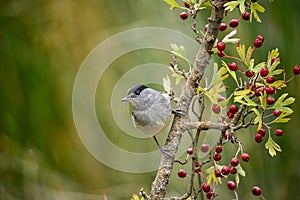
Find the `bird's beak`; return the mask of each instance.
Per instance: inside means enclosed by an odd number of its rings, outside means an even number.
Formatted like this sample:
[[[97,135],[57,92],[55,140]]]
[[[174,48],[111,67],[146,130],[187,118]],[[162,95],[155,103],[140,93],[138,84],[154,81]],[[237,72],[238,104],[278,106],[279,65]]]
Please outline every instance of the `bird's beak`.
[[[130,96],[127,96],[123,98],[122,97],[121,102],[126,102],[132,99]]]

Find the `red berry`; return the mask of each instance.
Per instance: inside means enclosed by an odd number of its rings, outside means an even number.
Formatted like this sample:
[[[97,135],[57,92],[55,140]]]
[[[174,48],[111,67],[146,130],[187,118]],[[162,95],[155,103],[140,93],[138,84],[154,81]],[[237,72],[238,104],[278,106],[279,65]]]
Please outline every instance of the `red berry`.
[[[242,18],[245,20],[249,20],[250,18],[250,13],[249,12],[245,12],[242,14]]]
[[[275,87],[266,87],[265,90],[267,94],[274,94],[276,90]]]
[[[222,31],[226,30],[227,26],[226,23],[221,23],[219,27],[219,30]]]
[[[181,169],[178,171],[178,175],[181,179],[182,178],[186,177],[187,174],[185,170]]]
[[[220,51],[224,51],[226,46],[224,42],[223,41],[219,41],[217,44],[217,49]]]
[[[280,116],[282,112],[278,110],[274,110],[273,113],[274,116],[279,117]]]
[[[273,76],[268,76],[266,80],[266,82],[270,84],[274,82],[275,81],[275,77]]]
[[[246,153],[242,153],[241,158],[244,162],[248,162],[250,159],[250,155]]]
[[[263,138],[265,136],[266,132],[266,130],[262,128],[260,129],[259,129],[257,133],[261,135]]]
[[[216,177],[222,177],[221,171],[219,169],[215,169],[215,173],[214,171]]]
[[[186,2],[184,2],[184,6],[187,8],[190,8],[190,4]]]
[[[216,152],[213,156],[213,158],[216,162],[217,161],[221,160],[221,154],[217,153]]]
[[[210,185],[206,183],[205,182],[202,186],[203,191],[207,193],[208,192],[210,191]]]
[[[214,193],[211,191],[210,191],[206,193],[206,197],[209,199],[211,199],[213,197]]]
[[[261,96],[262,91],[262,87],[258,87],[260,88],[256,88],[254,92],[255,94],[255,96]]]
[[[215,151],[217,153],[221,153],[222,151],[222,147],[223,146],[220,145],[216,146]]]
[[[204,27],[205,33],[208,29],[208,26],[210,25],[206,24]]]
[[[254,42],[254,46],[257,48],[261,47],[263,43],[263,41],[259,39],[255,39]]]
[[[272,59],[271,57],[271,64],[272,64],[276,61],[280,59],[278,58],[273,57]]]
[[[227,113],[228,118],[232,119],[234,117],[234,113],[233,113],[229,111]]]
[[[221,173],[224,175],[228,175],[230,172],[230,168],[228,166],[224,165],[221,170]]]
[[[205,153],[206,152],[209,150],[209,145],[207,144],[202,144],[200,148],[201,152]]]
[[[234,157],[235,158],[232,158],[230,162],[231,166],[236,166],[240,163],[239,162],[238,158]]]
[[[260,188],[258,186],[254,186],[252,189],[252,194],[256,196],[260,196],[262,192]]]
[[[182,12],[180,13],[180,17],[182,20],[186,20],[188,17],[188,13],[184,12]]]
[[[237,19],[233,19],[229,22],[229,26],[233,28],[237,27],[239,25],[239,21]]]
[[[213,104],[212,107],[212,111],[217,114],[221,113],[220,112],[220,106],[216,104]]]
[[[251,2],[255,3],[256,2],[258,1],[256,0],[251,0]]]
[[[275,101],[274,97],[273,97],[269,96],[271,97],[267,97],[266,101],[268,105],[272,105]]]
[[[254,75],[254,71],[250,70],[247,70],[245,73],[246,76],[250,78]]]
[[[237,169],[234,167],[233,166],[230,170],[231,175],[232,174],[236,174],[237,173]]]
[[[232,62],[228,63],[228,65],[229,69],[233,71],[237,71],[238,70],[238,66],[235,62]]]
[[[229,107],[229,112],[234,113],[234,115],[237,111],[238,113],[238,107],[234,104]]]
[[[294,66],[293,71],[294,75],[296,75],[300,74],[300,66],[298,65],[299,66]]]
[[[200,163],[198,162],[196,162],[195,165],[196,168],[200,166]]]
[[[255,137],[255,141],[258,143],[262,142],[262,138],[263,138],[261,134],[256,134]]]
[[[236,186],[235,182],[231,181],[228,181],[227,183],[227,187],[231,190],[235,190],[236,188]]]
[[[268,75],[269,71],[269,70],[265,67],[261,69],[260,74],[263,78],[264,77]]]
[[[275,135],[278,136],[282,136],[283,135],[283,131],[281,129],[277,129],[275,132]]]
[[[255,38],[262,41],[263,43],[264,41],[264,36],[263,35],[259,35]]]
[[[224,57],[225,56],[224,51],[218,51],[217,53],[219,57]]]
[[[187,150],[187,154],[189,154],[189,155],[193,154],[193,149],[192,148],[188,148]]]

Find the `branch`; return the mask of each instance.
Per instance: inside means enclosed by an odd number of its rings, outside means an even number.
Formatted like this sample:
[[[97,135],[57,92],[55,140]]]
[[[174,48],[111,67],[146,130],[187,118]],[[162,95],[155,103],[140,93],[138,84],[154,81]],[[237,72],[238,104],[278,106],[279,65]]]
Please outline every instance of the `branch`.
[[[199,81],[201,80],[205,70],[209,63],[211,56],[211,51],[214,44],[217,38],[219,30],[219,26],[224,15],[224,0],[216,0],[214,4],[218,6],[213,6],[212,9],[211,15],[209,19],[209,24],[207,32],[205,34],[203,39],[200,44],[199,50],[196,56],[195,60],[194,65],[188,77],[183,90],[179,98],[176,108],[186,113],[186,117],[182,116],[175,115],[172,126],[165,143],[165,148],[172,157],[169,157],[162,155],[160,163],[155,180],[153,181],[151,191],[151,199],[160,199],[165,197],[166,193],[166,188],[172,171],[176,153],[181,140],[183,134],[185,130],[188,112],[192,100],[195,95],[195,90],[198,86]]]

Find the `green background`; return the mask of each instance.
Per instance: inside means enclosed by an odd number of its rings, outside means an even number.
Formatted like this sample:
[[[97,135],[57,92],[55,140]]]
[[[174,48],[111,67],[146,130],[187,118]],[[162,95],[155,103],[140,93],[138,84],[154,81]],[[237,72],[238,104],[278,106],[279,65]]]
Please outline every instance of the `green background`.
[[[73,1],[69,0],[55,1],[25,1],[1,1],[0,14],[0,54],[1,58],[0,77],[1,90],[0,101],[0,199],[12,200],[17,199],[100,199],[126,199],[143,187],[147,192],[156,173],[136,174],[123,173],[105,166],[91,156],[81,143],[75,128],[72,116],[72,89],[74,80],[81,63],[91,50],[102,41],[117,33],[133,28],[150,26],[174,29],[193,37],[190,20],[182,21],[179,17],[180,10],[170,10],[167,4],[160,0],[86,1]],[[252,186],[260,185],[267,199],[298,199],[300,184],[299,128],[300,116],[300,81],[298,77],[284,90],[297,99],[292,106],[294,113],[290,122],[280,126],[284,132],[283,137],[274,139],[281,145],[283,151],[275,159],[269,156],[263,145],[254,143],[255,129],[251,129],[246,136],[240,136],[247,147],[247,151],[251,156],[251,162],[243,165],[248,175],[242,179],[238,191],[241,199],[255,199],[250,192]],[[296,0],[285,1],[275,0],[272,4],[267,1],[262,2],[266,9],[266,13],[261,14],[262,24],[241,22],[238,35],[249,46],[257,34],[265,35],[265,43],[256,53],[256,59],[265,59],[269,50],[276,47],[280,48],[281,64],[286,69],[287,77],[292,76],[292,66],[300,63],[299,48],[300,42],[299,35],[300,1]],[[126,55],[124,59],[111,66],[106,75],[101,90],[103,97],[108,99],[108,103],[99,103],[96,108],[100,113],[99,117],[104,127],[114,127],[114,122],[111,116],[104,117],[101,112],[109,112],[109,96],[114,83],[126,70],[119,66],[126,62],[127,66],[156,61],[166,64],[171,61],[168,54],[157,55],[146,52]],[[152,139],[137,142],[122,136],[122,131],[115,127],[112,131],[110,138],[124,147],[134,146],[134,150],[144,149],[145,144],[155,149]],[[168,188],[171,194],[183,193],[188,179],[179,179],[175,173]],[[222,186],[219,199],[232,199],[235,195]],[[201,27],[206,23],[208,11],[204,11],[198,17]],[[235,13],[228,16],[225,21],[236,16]],[[227,153],[232,156],[232,152],[229,148],[223,154]],[[125,157],[119,162],[127,162]],[[176,165],[174,173],[180,167]]]

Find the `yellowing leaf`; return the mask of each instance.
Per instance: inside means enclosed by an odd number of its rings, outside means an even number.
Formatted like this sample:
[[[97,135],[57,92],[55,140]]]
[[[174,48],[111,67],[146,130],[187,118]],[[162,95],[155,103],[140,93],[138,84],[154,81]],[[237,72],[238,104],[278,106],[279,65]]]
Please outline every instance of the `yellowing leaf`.
[[[164,2],[165,2],[171,6],[170,9],[179,8],[180,8],[180,5],[174,0],[164,0]]]
[[[262,128],[262,114],[255,108],[250,109],[256,114],[256,118],[254,120],[255,123],[258,123],[257,131],[258,130]]]
[[[224,4],[225,8],[225,10],[229,10],[230,12],[234,10],[238,5],[240,10],[240,11],[242,14],[245,10],[245,0],[238,0],[234,1],[228,2]]]
[[[232,77],[235,81],[238,86],[238,82],[236,77],[236,73],[229,69],[228,65],[227,64],[227,63],[222,60],[222,65],[225,66],[228,72]]]
[[[216,177],[215,172],[215,168],[212,166],[204,170],[204,172],[209,175],[207,177],[206,180],[206,181],[209,185],[213,179],[214,183],[220,183],[220,179]]]
[[[243,60],[245,59],[245,45],[243,44],[239,44],[236,48],[238,54],[242,61]]]
[[[281,148],[270,136],[268,140],[265,144],[265,148],[268,149],[269,154],[273,157],[276,156],[276,151],[281,152],[282,152]]]
[[[264,7],[263,7],[256,2],[255,3],[251,3],[250,9],[251,11],[250,22],[252,22],[252,17],[254,17],[254,18],[257,22],[261,22],[260,18],[259,17],[257,12],[259,12],[263,13],[265,11]]]

